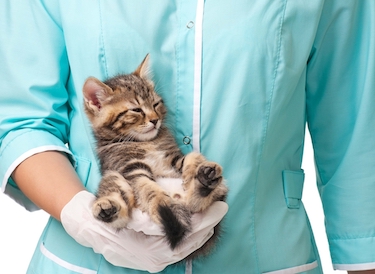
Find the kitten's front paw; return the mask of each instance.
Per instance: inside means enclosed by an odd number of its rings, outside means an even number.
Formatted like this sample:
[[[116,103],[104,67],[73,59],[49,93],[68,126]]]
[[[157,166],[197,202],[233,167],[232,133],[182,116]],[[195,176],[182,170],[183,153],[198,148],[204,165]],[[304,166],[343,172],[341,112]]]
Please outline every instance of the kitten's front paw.
[[[95,218],[102,221],[107,223],[114,228],[119,229],[125,227],[129,220],[129,215],[126,209],[117,202],[109,197],[102,197],[97,199],[94,203],[92,207],[93,214]]]
[[[221,166],[213,162],[204,162],[199,168],[196,177],[201,184],[206,188],[211,190],[215,188],[222,180],[222,170]]]
[[[93,215],[98,219],[105,222],[111,222],[115,219],[117,218],[118,212],[121,206],[107,198],[98,198],[94,203],[92,209],[93,207]]]

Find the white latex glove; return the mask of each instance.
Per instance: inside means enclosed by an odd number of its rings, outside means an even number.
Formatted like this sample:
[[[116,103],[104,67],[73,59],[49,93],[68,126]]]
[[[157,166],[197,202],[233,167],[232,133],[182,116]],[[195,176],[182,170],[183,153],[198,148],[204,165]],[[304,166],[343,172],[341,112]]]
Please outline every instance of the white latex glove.
[[[167,266],[183,259],[203,245],[213,234],[213,228],[217,225],[227,212],[229,206],[224,202],[215,202],[206,212],[192,215],[192,231],[183,242],[176,248],[172,250],[163,235],[161,228],[150,220],[149,216],[136,208],[133,212],[133,216],[132,220],[128,225],[129,229],[123,229],[119,231],[114,230],[104,223],[94,218],[91,209],[91,205],[95,199],[94,195],[86,191],[81,191],[73,197],[71,201],[64,207],[61,213],[61,221],[64,228],[77,242],[84,246],[93,248],[95,252],[103,255],[107,261],[117,266],[149,271],[153,273],[161,271]]]

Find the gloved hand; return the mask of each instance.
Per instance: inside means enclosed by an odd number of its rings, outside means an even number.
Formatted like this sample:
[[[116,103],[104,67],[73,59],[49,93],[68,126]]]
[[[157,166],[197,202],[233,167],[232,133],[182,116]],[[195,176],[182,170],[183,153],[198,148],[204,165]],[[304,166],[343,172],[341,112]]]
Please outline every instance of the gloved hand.
[[[94,218],[91,209],[91,205],[95,199],[94,195],[86,191],[81,191],[73,197],[71,201],[64,207],[61,213],[61,221],[64,228],[77,242],[84,246],[93,248],[94,251],[103,255],[107,261],[114,265],[141,270],[146,270],[153,273],[161,271],[167,266],[183,259],[203,245],[213,234],[213,227],[217,225],[227,212],[229,206],[224,202],[216,202],[205,212],[192,215],[192,232],[188,235],[186,240],[173,250],[169,246],[164,236],[160,227],[151,221],[148,215],[137,209],[133,211],[132,221],[128,224],[128,228],[123,229],[119,231],[114,230],[104,223]]]

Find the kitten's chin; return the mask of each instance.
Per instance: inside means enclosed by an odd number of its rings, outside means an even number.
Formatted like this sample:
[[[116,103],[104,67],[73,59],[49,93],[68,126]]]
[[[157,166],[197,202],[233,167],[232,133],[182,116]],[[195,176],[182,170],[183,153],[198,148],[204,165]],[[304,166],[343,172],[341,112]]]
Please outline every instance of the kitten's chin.
[[[158,133],[158,129],[155,128],[146,132],[140,133],[137,134],[137,139],[140,141],[150,141],[154,139],[157,135]]]

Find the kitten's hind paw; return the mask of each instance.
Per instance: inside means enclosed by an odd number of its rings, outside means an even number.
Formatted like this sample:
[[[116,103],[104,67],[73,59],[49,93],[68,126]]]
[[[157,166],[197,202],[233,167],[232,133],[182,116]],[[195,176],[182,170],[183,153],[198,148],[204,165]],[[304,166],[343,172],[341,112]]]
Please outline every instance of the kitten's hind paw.
[[[196,177],[201,184],[206,188],[210,189],[211,190],[215,188],[222,180],[222,170],[221,166],[213,162],[204,162],[199,168]]]
[[[94,217],[101,221],[108,223],[112,227],[116,229],[120,229],[125,227],[128,222],[130,217],[128,211],[126,204],[124,202],[121,206],[116,200],[111,197],[100,197],[93,203],[92,210]]]

